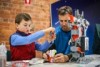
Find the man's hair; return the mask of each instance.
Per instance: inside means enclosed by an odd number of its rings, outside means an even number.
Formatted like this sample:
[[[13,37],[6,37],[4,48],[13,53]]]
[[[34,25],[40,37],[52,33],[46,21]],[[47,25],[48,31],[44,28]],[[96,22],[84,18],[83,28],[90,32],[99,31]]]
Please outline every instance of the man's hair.
[[[68,13],[68,14],[72,15],[73,14],[72,9],[70,6],[62,6],[64,7],[60,7],[58,10],[58,15],[64,15]]]
[[[31,18],[29,14],[25,13],[20,13],[16,16],[15,21],[15,23],[20,24],[21,21],[23,20],[27,21],[31,20]]]

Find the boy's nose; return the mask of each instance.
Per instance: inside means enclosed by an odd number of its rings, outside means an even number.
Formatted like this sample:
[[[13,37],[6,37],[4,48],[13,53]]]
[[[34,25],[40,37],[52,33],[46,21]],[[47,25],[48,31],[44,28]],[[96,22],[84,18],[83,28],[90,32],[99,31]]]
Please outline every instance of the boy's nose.
[[[30,28],[31,27],[27,27],[25,28],[29,30]]]

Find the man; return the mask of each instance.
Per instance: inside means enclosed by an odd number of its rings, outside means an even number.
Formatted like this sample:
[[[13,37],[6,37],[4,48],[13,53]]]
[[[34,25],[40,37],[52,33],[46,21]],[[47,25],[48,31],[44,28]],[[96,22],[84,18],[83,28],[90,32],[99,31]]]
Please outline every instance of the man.
[[[71,37],[71,30],[69,25],[68,24],[68,23],[73,21],[72,10],[72,8],[68,6],[64,6],[58,9],[58,16],[60,24],[61,25],[57,27],[56,30],[56,39],[54,40],[54,44],[49,48],[52,49],[56,49],[57,53],[54,58],[54,62],[65,62],[69,61],[72,55],[70,53],[70,45],[68,43]]]

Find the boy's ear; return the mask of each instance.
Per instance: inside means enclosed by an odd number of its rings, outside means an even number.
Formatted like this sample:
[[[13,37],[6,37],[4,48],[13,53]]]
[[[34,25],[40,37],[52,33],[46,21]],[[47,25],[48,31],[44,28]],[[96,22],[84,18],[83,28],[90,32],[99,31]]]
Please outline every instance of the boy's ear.
[[[18,24],[17,23],[15,24],[17,29],[18,29]]]

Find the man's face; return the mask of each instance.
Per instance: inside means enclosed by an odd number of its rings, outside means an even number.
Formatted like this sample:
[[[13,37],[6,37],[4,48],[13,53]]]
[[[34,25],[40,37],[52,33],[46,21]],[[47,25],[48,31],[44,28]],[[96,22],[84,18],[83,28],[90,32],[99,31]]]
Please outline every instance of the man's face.
[[[17,28],[18,30],[27,34],[30,32],[30,28],[32,27],[30,27],[32,22],[31,21],[31,20],[28,21],[22,20],[20,24],[16,24],[17,26]]]
[[[70,20],[69,14],[65,14],[67,15],[59,15],[59,19],[60,23],[61,26],[63,31],[69,31],[70,30],[70,26],[69,28],[68,23]]]

